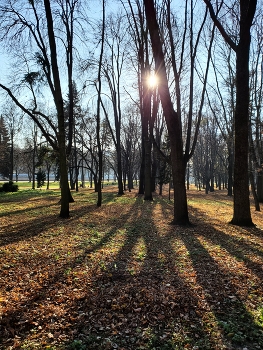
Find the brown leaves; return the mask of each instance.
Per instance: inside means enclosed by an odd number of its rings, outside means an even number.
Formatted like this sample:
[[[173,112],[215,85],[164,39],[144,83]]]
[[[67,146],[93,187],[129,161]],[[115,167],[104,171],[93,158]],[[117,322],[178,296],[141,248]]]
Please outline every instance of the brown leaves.
[[[166,200],[159,198],[149,205],[136,199],[135,193],[128,193],[123,197],[117,197],[109,193],[109,200],[115,200],[97,210],[91,200],[93,195],[82,190],[72,205],[72,216],[68,221],[58,220],[44,210],[45,200],[41,214],[34,212],[33,200],[23,204],[28,213],[27,217],[10,204],[10,210],[13,214],[11,227],[5,226],[5,239],[0,251],[1,259],[1,284],[0,305],[2,309],[3,349],[19,348],[26,346],[36,349],[55,347],[63,349],[71,348],[104,349],[152,349],[157,348],[213,349],[234,348],[236,344],[245,347],[247,343],[253,344],[254,349],[262,348],[263,336],[258,325],[263,299],[262,281],[263,275],[263,236],[259,229],[243,229],[226,225],[226,215],[229,204],[224,195],[216,194],[216,200],[192,191],[188,194],[191,220],[198,225],[185,228],[169,226],[172,207]],[[257,221],[261,224],[262,214],[257,213]],[[41,208],[41,197],[36,201]],[[107,202],[107,193],[103,195]],[[21,231],[17,231],[21,222]],[[91,204],[87,204],[87,196]]]

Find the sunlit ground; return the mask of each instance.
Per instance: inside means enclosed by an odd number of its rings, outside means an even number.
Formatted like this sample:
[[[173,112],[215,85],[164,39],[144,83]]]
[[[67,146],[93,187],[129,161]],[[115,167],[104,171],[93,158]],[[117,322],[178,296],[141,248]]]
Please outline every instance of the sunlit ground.
[[[227,224],[232,218],[232,200],[226,196],[226,191],[207,194],[193,190],[187,192],[190,218],[193,225],[186,228],[171,225],[173,208],[166,192],[163,197],[155,196],[154,202],[144,202],[136,190],[121,197],[117,196],[116,186],[104,188],[102,208],[96,208],[96,195],[92,189],[81,189],[79,193],[74,193],[75,201],[71,206],[71,217],[67,220],[59,219],[59,191],[28,191],[0,196],[1,278],[1,303],[2,311],[0,349],[171,349],[263,349],[263,268],[262,212],[251,211],[256,228],[241,228]]]

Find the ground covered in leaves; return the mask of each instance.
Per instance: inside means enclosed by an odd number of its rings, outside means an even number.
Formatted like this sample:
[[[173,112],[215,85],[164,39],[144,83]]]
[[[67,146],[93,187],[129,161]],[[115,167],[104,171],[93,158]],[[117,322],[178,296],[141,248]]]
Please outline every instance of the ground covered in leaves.
[[[59,219],[59,191],[26,191],[0,195],[0,309],[0,349],[50,349],[54,350],[69,349],[117,349],[121,350],[163,349],[235,349],[250,350],[263,349],[263,213],[252,211],[255,228],[242,228],[228,224],[232,216],[232,199],[227,197],[225,191],[217,191],[208,195],[194,190],[188,191],[189,214],[193,226],[183,227],[171,225],[173,205],[166,194],[162,197],[156,195],[153,202],[144,201],[135,190],[120,197],[116,195],[116,188],[107,187],[103,194],[103,204],[101,208],[96,208],[96,194],[89,188],[74,194],[75,201],[71,206],[71,217],[66,220]]]

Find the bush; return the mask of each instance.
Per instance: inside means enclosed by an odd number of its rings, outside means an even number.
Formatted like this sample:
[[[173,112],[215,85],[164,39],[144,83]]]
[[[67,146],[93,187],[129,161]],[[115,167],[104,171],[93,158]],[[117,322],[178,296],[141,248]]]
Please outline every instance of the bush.
[[[45,172],[40,169],[39,170],[37,174],[36,173],[37,183],[37,188],[42,188],[40,187],[44,186],[46,178],[46,176]]]
[[[8,182],[3,184],[1,188],[0,186],[0,192],[17,192],[18,190],[18,185],[15,184],[11,181]]]

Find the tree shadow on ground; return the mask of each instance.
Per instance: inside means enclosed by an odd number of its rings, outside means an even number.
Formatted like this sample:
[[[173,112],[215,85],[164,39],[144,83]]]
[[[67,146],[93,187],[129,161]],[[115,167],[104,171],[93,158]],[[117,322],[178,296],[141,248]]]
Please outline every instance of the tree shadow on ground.
[[[140,208],[142,199],[138,198],[140,204],[133,212],[126,226],[125,239],[122,246],[113,260],[107,263],[104,271],[98,275],[93,284],[93,288],[98,292],[92,299],[85,297],[75,308],[83,310],[83,316],[92,313],[90,318],[83,317],[79,330],[86,345],[90,339],[89,348],[104,348],[106,343],[110,346],[118,345],[128,349],[136,349],[143,345],[147,348],[156,348],[164,346],[168,349],[174,348],[175,344],[182,346],[194,341],[188,335],[194,326],[204,350],[206,342],[215,343],[213,339],[208,340],[209,336],[203,328],[201,320],[196,312],[197,299],[195,293],[178,274],[174,262],[175,257],[169,241],[166,236],[160,236],[153,220],[153,209],[155,205],[153,202],[145,202],[143,210]],[[184,338],[181,334],[186,333]]]
[[[21,241],[26,241],[43,233],[44,233],[50,229],[61,225],[62,228],[75,219],[77,222],[82,216],[90,214],[94,211],[99,211],[98,207],[94,203],[94,197],[91,201],[88,195],[81,203],[72,203],[70,210],[70,217],[67,219],[60,218],[54,208],[59,207],[57,198],[52,197],[50,203],[50,198],[41,198],[41,202],[47,203],[45,204],[34,206],[35,201],[30,208],[14,210],[10,209],[10,214],[3,214],[2,217],[8,218],[2,224],[0,228],[0,246],[4,246],[10,244]]]
[[[243,272],[236,276],[229,262],[243,258],[237,253],[242,244],[237,237],[231,236],[207,223],[202,224],[201,218],[204,214],[191,208],[191,219],[200,225],[185,228],[166,224],[172,216],[173,206],[165,201],[144,202],[138,196],[128,212],[121,206],[110,205],[105,211],[110,217],[108,230],[100,227],[100,220],[103,210],[95,210],[95,206],[72,210],[71,223],[78,225],[82,219],[82,228],[88,232],[93,228],[95,238],[82,243],[83,247],[81,253],[76,243],[76,251],[63,260],[56,261],[53,257],[39,262],[37,268],[32,266],[32,271],[42,271],[35,276],[28,277],[28,288],[26,300],[22,300],[7,313],[2,321],[7,337],[13,338],[9,344],[14,344],[15,336],[25,339],[34,332],[40,332],[48,345],[60,344],[61,349],[181,349],[241,349],[252,346],[254,350],[262,348],[263,338],[260,328],[246,309],[246,297],[253,288],[262,292],[262,286],[246,284],[249,276]],[[250,265],[254,283],[259,279],[258,270],[254,265]],[[261,257],[258,247],[253,246],[252,253]],[[100,235],[96,230],[100,228],[104,232]],[[216,246],[219,255],[213,254]],[[250,249],[247,241],[245,248]],[[39,285],[31,288],[35,282]],[[163,222],[158,219],[164,217]],[[228,253],[227,259],[223,258]]]
[[[96,251],[105,246],[118,230],[118,226],[115,225],[101,238],[94,243],[96,244],[89,243],[89,248],[83,247],[82,253],[77,255],[72,254],[64,259],[56,258],[54,253],[48,256],[42,256],[30,261],[31,265],[29,271],[27,265],[28,261],[25,257],[25,262],[20,271],[12,271],[13,266],[9,266],[8,270],[3,271],[4,275],[10,274],[9,284],[3,287],[3,292],[9,293],[13,291],[19,295],[20,288],[17,285],[16,281],[23,277],[23,283],[28,285],[28,289],[26,293],[26,297],[19,300],[16,296],[16,302],[3,316],[0,323],[2,330],[2,337],[7,341],[3,348],[6,349],[7,344],[15,343],[15,338],[20,339],[27,339],[28,335],[41,330],[45,331],[50,323],[55,323],[58,319],[61,326],[60,317],[68,317],[74,321],[74,315],[79,312],[71,307],[71,296],[60,292],[69,288],[69,293],[74,293],[70,288],[72,284],[72,278],[71,273],[76,267],[83,266],[92,270],[92,262],[89,263],[90,258],[89,254]],[[96,207],[93,205],[88,208],[76,209],[76,212],[72,211],[72,221],[76,221],[85,214],[90,214]],[[17,236],[12,242],[16,242],[20,240],[27,240],[43,232],[40,230],[31,235],[26,236],[21,233],[21,237]],[[129,218],[131,214],[123,213],[120,217],[121,227]],[[55,223],[50,217],[49,226],[45,225],[45,230],[52,227],[51,222],[57,227],[57,222]],[[84,275],[83,279],[88,285],[94,283]],[[63,324],[63,328],[70,334],[69,324],[67,320],[67,325]],[[97,265],[95,269],[91,275],[96,276]],[[63,299],[63,311],[59,306],[62,302]],[[43,306],[45,309],[45,315],[43,318]],[[66,224],[65,220],[61,220],[62,224]],[[11,282],[12,277],[16,277]],[[87,225],[86,230],[90,229]]]
[[[134,211],[126,228],[125,240],[116,257],[105,265],[105,271],[99,274],[92,284],[97,292],[97,297],[87,298],[78,302],[76,308],[82,310],[83,314],[81,323],[77,325],[79,332],[79,340],[93,348],[103,349],[106,345],[112,349],[116,344],[126,349],[136,349],[140,346],[151,349],[174,349],[194,346],[204,349],[238,349],[242,346],[253,345],[255,349],[260,349],[263,343],[262,330],[255,322],[247,310],[243,299],[239,297],[240,290],[235,285],[232,280],[232,274],[228,270],[227,266],[219,266],[209,252],[196,236],[195,227],[185,228],[170,226],[166,232],[161,233],[154,220],[155,215],[154,210],[157,203],[144,202],[144,211],[140,210]],[[223,234],[211,226],[205,228],[216,236]],[[187,262],[180,258],[180,253],[189,257]],[[161,209],[168,213],[170,206]],[[88,319],[85,315],[91,315]]]

